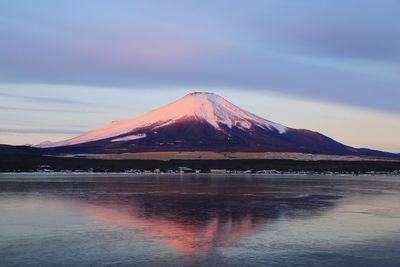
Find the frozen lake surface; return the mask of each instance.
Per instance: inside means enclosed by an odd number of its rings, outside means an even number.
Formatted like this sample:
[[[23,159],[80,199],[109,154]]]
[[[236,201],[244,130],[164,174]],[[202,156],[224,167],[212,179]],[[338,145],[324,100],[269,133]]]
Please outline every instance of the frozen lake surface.
[[[0,266],[223,266],[400,266],[400,176],[292,176],[288,175],[272,176],[174,175],[16,174],[0,174]]]

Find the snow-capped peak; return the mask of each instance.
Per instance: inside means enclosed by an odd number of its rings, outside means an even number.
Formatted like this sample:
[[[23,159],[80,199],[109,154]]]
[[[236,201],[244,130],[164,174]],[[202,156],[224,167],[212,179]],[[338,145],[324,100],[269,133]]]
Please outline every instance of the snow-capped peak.
[[[46,144],[41,144],[41,147],[52,147],[73,145],[115,137],[125,134],[144,127],[151,126],[154,128],[160,128],[178,121],[188,119],[194,119],[207,122],[215,128],[220,129],[223,124],[230,128],[234,126],[244,129],[255,126],[284,133],[287,128],[279,124],[264,119],[246,111],[232,104],[220,96],[213,93],[205,92],[194,92],[187,95],[176,101],[138,117],[126,120],[116,121],[102,127],[65,141]]]
[[[192,114],[199,119],[205,120],[216,128],[220,128],[220,125],[223,124],[229,127],[235,126],[241,128],[249,128],[254,124],[263,128],[275,129],[282,133],[286,131],[286,127],[281,125],[264,119],[242,109],[234,105],[217,94],[206,92],[195,92],[187,95],[176,102],[183,101],[187,102]]]

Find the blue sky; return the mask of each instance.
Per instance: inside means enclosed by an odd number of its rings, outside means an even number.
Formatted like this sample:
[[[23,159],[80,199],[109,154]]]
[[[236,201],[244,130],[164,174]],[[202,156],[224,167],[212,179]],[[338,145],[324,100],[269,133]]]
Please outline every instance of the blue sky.
[[[319,130],[351,145],[367,146],[400,152],[399,141],[393,134],[400,134],[396,121],[400,122],[400,27],[400,1],[339,0],[335,1],[320,0],[208,1],[79,1],[75,0],[63,1],[35,1],[5,0],[0,2],[0,112],[0,142],[15,143],[35,142],[39,139],[38,128],[46,132],[43,137],[50,139],[63,138],[105,123],[111,120],[138,115],[191,91],[216,91],[238,105],[247,107],[253,112],[289,126]],[[340,124],[350,118],[354,121],[364,121],[360,116],[369,118],[366,125],[354,125],[353,136],[362,132],[367,136],[348,138],[350,129]],[[297,115],[300,109],[307,116],[301,124]],[[72,116],[77,123],[72,127],[66,123]],[[121,104],[109,109],[105,102]],[[318,106],[319,115],[309,107]],[[377,125],[381,125],[379,134],[374,134]],[[325,116],[325,122],[318,119],[318,115]],[[131,99],[131,105],[121,97]],[[333,119],[329,112],[337,113]],[[28,118],[32,125],[21,118]],[[66,132],[61,136],[61,127]]]

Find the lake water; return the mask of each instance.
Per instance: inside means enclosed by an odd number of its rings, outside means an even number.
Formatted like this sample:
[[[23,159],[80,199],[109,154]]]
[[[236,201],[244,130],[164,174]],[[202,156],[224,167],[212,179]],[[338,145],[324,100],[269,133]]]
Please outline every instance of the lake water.
[[[8,174],[0,174],[0,266],[214,266],[400,266],[400,176],[395,176],[279,176],[143,175]]]

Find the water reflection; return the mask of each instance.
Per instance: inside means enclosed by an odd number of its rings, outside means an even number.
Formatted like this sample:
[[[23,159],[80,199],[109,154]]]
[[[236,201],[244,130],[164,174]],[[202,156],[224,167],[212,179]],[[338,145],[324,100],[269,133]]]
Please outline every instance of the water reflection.
[[[170,260],[172,265],[185,263],[178,256],[199,257],[211,264],[238,265],[243,258],[253,259],[250,263],[256,265],[274,262],[289,264],[303,260],[305,265],[323,263],[327,266],[334,266],[350,260],[353,265],[364,258],[391,266],[400,262],[398,255],[393,253],[400,242],[400,183],[398,179],[384,177],[380,180],[375,179],[310,177],[201,177],[158,177],[154,176],[138,177],[38,177],[27,176],[23,177],[0,177],[0,240],[1,256],[14,251],[20,242],[27,239],[33,242],[29,248],[42,247],[49,253],[58,249],[57,244],[74,252],[75,242],[84,242],[83,250],[87,252],[102,246],[108,246],[103,260],[118,259],[130,264],[143,257],[143,265],[153,265]],[[98,258],[80,258],[88,264],[98,263]],[[336,260],[327,265],[326,253]],[[11,263],[19,262],[18,255],[13,258],[8,255]],[[376,259],[370,259],[374,253],[381,255]],[[349,252],[359,258],[348,258]],[[30,252],[25,246],[24,253]],[[116,246],[123,243],[123,248]]]
[[[136,180],[123,179],[119,177],[119,181],[108,178],[102,179],[51,179],[47,181],[25,180],[23,186],[18,182],[3,182],[10,190],[21,189],[28,192],[37,191],[52,197],[51,201],[60,203],[69,201],[73,201],[72,205],[82,210],[84,215],[99,222],[115,227],[122,227],[130,229],[139,229],[142,235],[146,238],[159,241],[182,253],[201,254],[229,247],[240,239],[256,233],[266,224],[270,224],[277,220],[287,219],[291,216],[298,216],[302,214],[309,217],[315,216],[333,207],[341,196],[335,195],[328,195],[308,194],[305,189],[287,187],[287,183],[277,182],[269,184],[262,179],[224,178],[213,178],[207,177],[203,179],[182,179],[182,177],[168,177],[163,180],[158,177],[146,177]],[[300,180],[294,184],[304,183]]]
[[[140,229],[143,235],[147,238],[158,240],[180,252],[196,254],[204,253],[211,250],[213,246],[219,247],[228,246],[238,239],[242,236],[249,235],[256,227],[248,216],[235,221],[230,220],[223,222],[220,218],[215,217],[201,224],[180,223],[175,220],[167,218],[161,218],[141,216],[126,210],[119,209],[102,206],[85,206],[85,214],[89,217],[114,226]]]
[[[265,224],[274,222],[274,220],[281,219],[286,214],[305,213],[309,216],[313,216],[333,206],[334,202],[328,200],[338,197],[329,197],[311,196],[295,198],[273,199],[254,195],[245,197],[232,195],[221,196],[177,194],[163,196],[150,194],[141,196],[113,195],[110,200],[103,196],[100,201],[91,199],[86,202],[80,201],[79,206],[88,217],[113,226],[140,229],[145,237],[159,240],[183,253],[205,253],[214,249],[220,249],[230,246],[239,239],[255,233]]]

